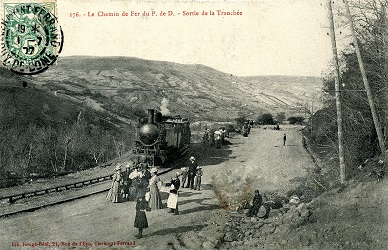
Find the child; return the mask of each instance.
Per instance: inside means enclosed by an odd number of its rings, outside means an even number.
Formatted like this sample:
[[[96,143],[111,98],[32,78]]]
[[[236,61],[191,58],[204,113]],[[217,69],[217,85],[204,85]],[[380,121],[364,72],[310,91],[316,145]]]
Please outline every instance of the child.
[[[136,208],[136,212],[134,224],[134,227],[139,229],[139,231],[138,235],[134,236],[137,238],[142,238],[142,233],[144,228],[148,228],[148,223],[145,211],[150,211],[150,207],[149,209],[148,204],[146,201],[144,197],[140,197],[137,199]]]

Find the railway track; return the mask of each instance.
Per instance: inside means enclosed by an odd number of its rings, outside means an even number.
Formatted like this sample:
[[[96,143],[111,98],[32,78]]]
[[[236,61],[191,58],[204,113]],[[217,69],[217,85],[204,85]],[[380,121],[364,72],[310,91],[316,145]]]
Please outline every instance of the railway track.
[[[3,203],[0,210],[0,218],[26,212],[32,212],[43,208],[68,202],[104,192],[107,192],[110,188],[111,184],[110,181],[112,176],[111,174],[63,185],[49,187],[47,188],[24,192],[16,192],[12,194],[0,197],[0,201]],[[186,160],[182,157],[166,168],[162,168],[158,174],[159,176],[165,174],[178,167]],[[181,152],[181,157],[188,153],[188,148],[184,148]],[[3,202],[7,202],[6,206]]]

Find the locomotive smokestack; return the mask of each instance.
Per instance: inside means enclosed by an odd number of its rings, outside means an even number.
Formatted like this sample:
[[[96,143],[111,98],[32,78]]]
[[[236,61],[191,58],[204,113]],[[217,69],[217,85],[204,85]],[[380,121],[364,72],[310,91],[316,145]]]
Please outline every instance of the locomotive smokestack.
[[[154,109],[148,109],[148,123],[154,123]]]

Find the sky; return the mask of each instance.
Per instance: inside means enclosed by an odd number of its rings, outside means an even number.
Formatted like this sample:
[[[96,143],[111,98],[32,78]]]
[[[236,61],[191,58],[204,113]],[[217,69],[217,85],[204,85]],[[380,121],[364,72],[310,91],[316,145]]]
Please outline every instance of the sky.
[[[186,64],[203,64],[224,72],[240,76],[259,75],[297,75],[320,76],[326,69],[331,57],[330,39],[328,33],[327,9],[321,0],[272,0],[194,1],[169,1],[89,0],[85,1],[65,0],[57,0],[58,8],[58,20],[63,30],[65,40],[61,56],[83,55],[96,56],[128,56],[154,60],[168,61]],[[218,15],[217,10],[241,12],[241,15]],[[121,16],[97,16],[102,13],[117,13]],[[184,12],[198,12],[199,15],[184,16]],[[161,11],[174,13],[170,16],[160,16]],[[149,12],[150,16],[141,16],[144,11]],[[131,17],[131,11],[141,14]],[[122,16],[124,10],[129,16]],[[153,10],[157,16],[151,16]],[[201,15],[204,10],[208,15]],[[209,15],[211,10],[216,15]],[[88,17],[94,12],[95,17]]]

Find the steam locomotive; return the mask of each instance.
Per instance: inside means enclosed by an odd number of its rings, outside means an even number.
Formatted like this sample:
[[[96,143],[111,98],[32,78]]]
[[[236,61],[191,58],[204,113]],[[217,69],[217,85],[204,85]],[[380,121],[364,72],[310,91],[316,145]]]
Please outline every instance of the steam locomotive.
[[[190,124],[188,119],[182,118],[179,116],[163,116],[161,112],[157,112],[153,109],[148,109],[148,118],[141,118],[139,121],[134,149],[132,154],[133,160],[140,162],[146,162],[151,166],[160,166],[166,163],[167,161],[176,159],[183,155],[188,149],[191,137]]]

